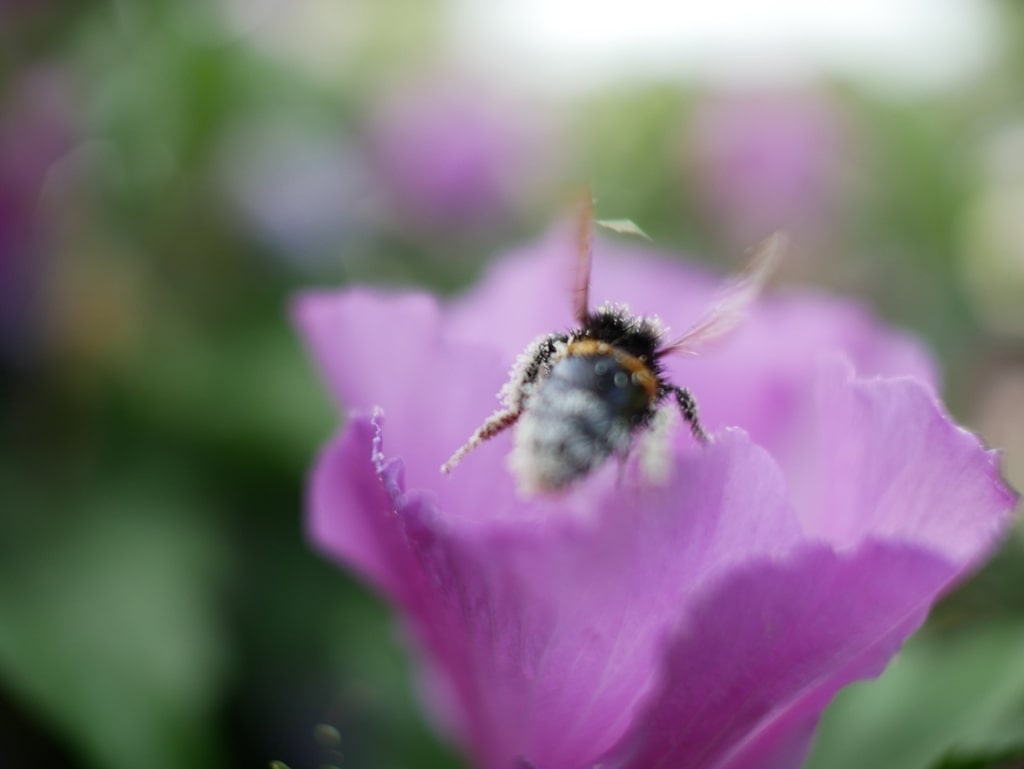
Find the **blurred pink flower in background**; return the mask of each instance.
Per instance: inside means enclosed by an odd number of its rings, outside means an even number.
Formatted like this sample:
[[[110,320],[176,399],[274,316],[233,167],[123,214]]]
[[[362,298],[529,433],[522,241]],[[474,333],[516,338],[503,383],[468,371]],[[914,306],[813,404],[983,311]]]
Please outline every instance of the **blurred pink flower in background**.
[[[821,234],[834,227],[841,203],[843,181],[849,176],[852,148],[848,130],[836,106],[826,98],[808,94],[762,93],[711,97],[697,109],[688,138],[695,191],[706,212],[731,241],[743,246],[780,227],[793,231],[796,236]]]
[[[390,214],[400,226],[439,230],[486,226],[515,213],[553,174],[553,127],[526,104],[516,104],[514,99],[453,80],[435,79],[404,83],[381,98],[368,120],[366,152],[368,163]]]
[[[369,181],[361,158],[348,137],[338,131],[318,132],[301,125],[277,120],[249,121],[236,128],[223,144],[219,169],[224,191],[231,207],[252,233],[295,266],[311,268],[339,260],[339,252],[347,258],[355,249],[351,242],[362,236],[373,215],[374,201],[368,199]]]
[[[14,80],[0,109],[0,348],[15,354],[23,353],[32,333],[33,318],[39,299],[39,285],[44,269],[42,252],[44,245],[38,210],[45,180],[53,164],[72,147],[72,124],[70,98],[63,78],[55,71],[40,69],[26,72]]]
[[[37,14],[51,10],[53,3],[48,0],[0,0],[0,22],[4,22],[9,23],[23,19],[33,14]]]
[[[295,305],[295,318],[334,397],[350,412],[348,424],[323,451],[311,479],[309,527],[316,546],[367,580],[396,606],[417,655],[430,714],[480,767],[558,769],[799,767],[822,709],[842,685],[878,674],[938,597],[986,558],[1004,530],[1016,498],[999,477],[998,457],[950,421],[935,397],[930,359],[913,340],[883,327],[856,303],[808,293],[764,299],[731,340],[704,360],[671,360],[668,375],[694,392],[715,442],[702,449],[680,428],[672,432],[669,479],[661,485],[642,481],[633,462],[621,473],[612,463],[564,496],[521,498],[506,466],[512,437],[504,433],[470,454],[448,479],[437,468],[493,410],[509,365],[535,336],[572,325],[562,277],[574,251],[560,233],[498,264],[472,293],[443,307],[430,296],[357,289],[305,294]],[[591,298],[628,302],[635,312],[658,313],[671,328],[683,329],[709,305],[717,282],[707,275],[646,250],[598,241]]]

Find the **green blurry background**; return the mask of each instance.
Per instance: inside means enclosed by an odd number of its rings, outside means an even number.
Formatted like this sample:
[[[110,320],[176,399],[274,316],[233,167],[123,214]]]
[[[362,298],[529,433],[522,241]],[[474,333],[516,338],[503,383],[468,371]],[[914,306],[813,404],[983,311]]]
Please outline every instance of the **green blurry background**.
[[[303,287],[360,282],[423,286],[447,295],[467,286],[502,248],[534,238],[559,214],[568,186],[590,182],[601,218],[631,217],[661,245],[733,269],[747,245],[780,226],[794,232],[795,249],[781,279],[859,295],[889,321],[923,337],[941,361],[949,409],[1006,454],[1007,475],[1024,486],[1024,10],[1018,2],[983,3],[999,20],[983,70],[948,88],[894,93],[845,74],[757,90],[661,76],[563,92],[507,86],[457,63],[445,41],[450,8],[436,2],[231,2],[0,0],[0,766],[118,769],[287,766],[389,769],[461,766],[456,753],[436,740],[417,706],[407,663],[386,609],[358,583],[314,554],[303,535],[303,482],[317,448],[340,422],[288,322],[288,298]],[[828,713],[811,767],[1024,767],[1024,565],[1016,535],[989,568],[945,602],[880,683],[851,687]]]

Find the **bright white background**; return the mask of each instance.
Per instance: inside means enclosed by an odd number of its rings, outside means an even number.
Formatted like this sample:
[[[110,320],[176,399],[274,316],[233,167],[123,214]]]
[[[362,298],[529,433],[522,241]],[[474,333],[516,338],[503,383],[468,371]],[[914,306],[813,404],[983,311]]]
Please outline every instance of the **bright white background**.
[[[956,87],[978,73],[998,52],[1000,34],[991,5],[983,0],[721,0],[626,0],[622,2],[596,2],[585,0],[450,0],[451,45],[458,58],[471,69],[527,86],[555,90],[585,89],[632,77],[652,77],[744,84],[806,80],[823,72],[856,78],[885,89],[918,91]]]

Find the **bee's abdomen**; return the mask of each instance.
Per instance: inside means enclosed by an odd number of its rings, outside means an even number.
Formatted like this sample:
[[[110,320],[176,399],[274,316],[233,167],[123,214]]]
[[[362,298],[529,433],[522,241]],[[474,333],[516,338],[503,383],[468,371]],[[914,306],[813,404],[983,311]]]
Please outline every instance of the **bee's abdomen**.
[[[517,430],[512,463],[524,486],[530,489],[552,490],[561,488],[591,472],[613,454],[625,454],[629,449],[633,428],[641,424],[650,412],[651,400],[648,390],[611,354],[571,355],[559,360],[530,396]]]

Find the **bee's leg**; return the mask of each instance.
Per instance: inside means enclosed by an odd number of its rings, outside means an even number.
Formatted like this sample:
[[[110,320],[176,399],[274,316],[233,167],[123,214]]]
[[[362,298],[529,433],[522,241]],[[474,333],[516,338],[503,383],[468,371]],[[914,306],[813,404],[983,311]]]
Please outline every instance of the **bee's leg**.
[[[702,443],[707,443],[711,440],[701,425],[699,420],[697,406],[692,394],[688,390],[673,385],[670,390],[674,395],[680,408],[683,417],[688,423],[695,438]]]
[[[636,445],[636,450],[640,469],[645,480],[662,485],[671,475],[671,460],[670,429],[674,421],[674,413],[670,407],[663,406],[656,409],[645,430],[640,433]]]
[[[626,473],[628,465],[629,454],[616,454],[617,474],[617,478],[616,483],[620,486],[624,484],[626,477]]]
[[[525,388],[534,384],[560,352],[560,347],[570,338],[564,334],[549,334],[534,340],[517,362],[510,374],[510,379],[498,395],[507,407],[489,417],[454,455],[440,467],[442,474],[449,474],[463,457],[482,443],[516,423],[523,411]]]
[[[442,474],[449,474],[464,456],[488,439],[498,434],[515,423],[522,412],[517,409],[508,409],[494,414],[486,420],[460,448],[440,467]]]

